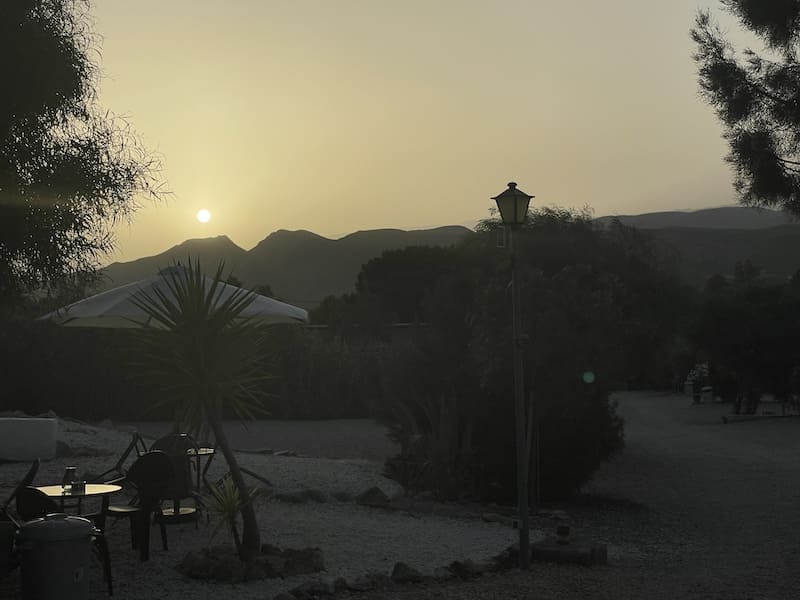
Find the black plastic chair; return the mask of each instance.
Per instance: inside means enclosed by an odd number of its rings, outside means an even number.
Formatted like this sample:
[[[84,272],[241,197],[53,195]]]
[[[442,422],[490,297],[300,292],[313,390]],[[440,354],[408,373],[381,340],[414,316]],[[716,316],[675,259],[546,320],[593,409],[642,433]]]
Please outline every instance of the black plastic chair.
[[[133,432],[131,440],[115,464],[109,469],[98,475],[90,475],[86,477],[87,482],[94,483],[102,482],[109,483],[107,480],[110,475],[114,476],[115,480],[125,477],[127,471],[125,467],[125,463],[130,455],[135,451],[138,458],[148,451],[144,440],[138,432]]]
[[[192,462],[197,459],[199,447],[193,438],[187,434],[176,433],[168,435],[158,439],[151,445],[151,450],[159,450],[168,455],[173,465],[173,477],[168,487],[166,499],[171,501],[171,506],[162,507],[159,518],[168,523],[182,522],[192,520],[197,521],[198,513],[202,505],[199,494],[199,490],[195,489],[194,480],[192,473]],[[182,501],[188,499],[193,500],[195,506],[181,506]]]
[[[58,504],[43,492],[35,487],[25,487],[16,496],[16,506],[18,515],[26,521],[44,517],[48,514],[62,512]],[[98,552],[107,584],[109,596],[113,595],[113,586],[110,561],[110,556],[106,539],[102,531],[96,528],[92,536],[94,545]]]
[[[26,487],[31,486],[40,466],[40,459],[36,458],[32,463],[28,471],[5,502],[0,510],[0,514],[7,514],[10,516],[8,509],[20,491]]]
[[[139,457],[128,470],[125,481],[135,487],[136,495],[132,502],[126,505],[110,505],[106,510],[106,515],[116,519],[130,518],[132,547],[140,550],[140,558],[143,562],[149,559],[150,527],[151,515],[159,523],[163,549],[168,551],[168,545],[165,524],[159,517],[161,509],[161,501],[168,497],[167,492],[174,473],[172,461],[163,451],[150,451]]]

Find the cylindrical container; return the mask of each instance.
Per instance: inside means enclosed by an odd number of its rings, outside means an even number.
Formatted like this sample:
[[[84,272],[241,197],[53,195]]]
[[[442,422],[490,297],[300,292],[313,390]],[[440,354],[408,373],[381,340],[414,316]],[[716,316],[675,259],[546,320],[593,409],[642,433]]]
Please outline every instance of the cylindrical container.
[[[71,492],[72,485],[77,479],[77,468],[73,466],[68,466],[65,468],[65,472],[62,479],[62,487],[67,494]]]
[[[62,513],[55,513],[24,523],[17,535],[17,543],[21,556],[21,583],[23,600],[85,600],[88,596],[88,585],[87,572],[91,562],[91,546],[95,529],[89,520],[81,517],[69,516]]]

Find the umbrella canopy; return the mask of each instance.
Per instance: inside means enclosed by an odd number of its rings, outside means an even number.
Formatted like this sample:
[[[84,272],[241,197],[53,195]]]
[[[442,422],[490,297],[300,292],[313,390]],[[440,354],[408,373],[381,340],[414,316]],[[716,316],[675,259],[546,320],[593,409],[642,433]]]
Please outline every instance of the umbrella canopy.
[[[169,297],[175,297],[160,272],[159,274],[103,292],[58,309],[39,318],[41,320],[50,320],[63,326],[72,327],[139,328],[151,325],[159,328],[159,323],[151,322],[150,317],[134,300],[136,293],[152,294],[161,292]],[[241,317],[263,324],[276,324],[285,323],[302,324],[308,322],[308,313],[304,309],[257,294],[253,294],[253,301],[241,312]],[[241,288],[229,284],[219,283],[219,289],[215,299],[217,303],[223,302],[236,292],[241,293]],[[210,288],[213,280],[205,276],[203,280],[206,290]],[[176,266],[167,270],[184,268]]]

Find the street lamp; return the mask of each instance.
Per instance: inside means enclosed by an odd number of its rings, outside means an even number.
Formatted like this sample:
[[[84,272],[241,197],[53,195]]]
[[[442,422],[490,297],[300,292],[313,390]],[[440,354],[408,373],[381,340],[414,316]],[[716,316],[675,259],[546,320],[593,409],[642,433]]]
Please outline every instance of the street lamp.
[[[513,232],[525,222],[530,200],[534,197],[519,190],[515,182],[510,182],[507,189],[492,199],[496,201],[503,223],[507,229],[511,263],[513,358],[515,421],[517,468],[517,493],[519,537],[519,565],[521,569],[528,569],[530,564],[529,507],[528,489],[532,419],[532,408],[526,409],[524,397],[524,379],[522,349],[524,340],[520,333],[521,327],[519,289],[516,279],[516,264],[513,240]]]

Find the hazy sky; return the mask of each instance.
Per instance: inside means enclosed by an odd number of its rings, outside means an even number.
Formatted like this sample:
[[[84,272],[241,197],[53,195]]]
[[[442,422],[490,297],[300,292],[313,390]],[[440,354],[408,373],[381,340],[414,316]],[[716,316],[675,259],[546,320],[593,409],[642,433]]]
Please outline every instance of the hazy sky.
[[[698,96],[689,31],[698,8],[718,5],[713,0],[571,0],[228,0],[98,0],[95,4],[96,32],[103,36],[101,104],[128,118],[148,146],[162,156],[165,181],[174,194],[167,204],[143,205],[132,225],[119,227],[117,261],[158,253],[187,238],[225,234],[247,250],[276,229],[305,229],[330,237],[370,228],[411,228],[470,223],[487,216],[493,197],[513,179],[540,204],[592,208],[597,216],[717,206],[734,202],[720,126],[713,112]],[[210,222],[201,225],[194,216],[202,207],[213,213]]]

